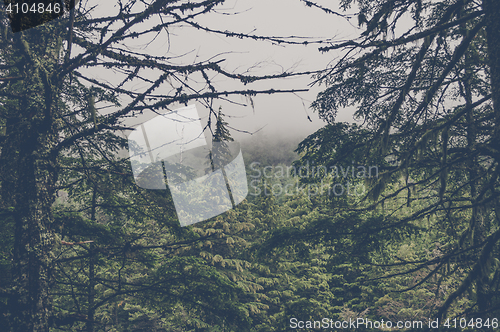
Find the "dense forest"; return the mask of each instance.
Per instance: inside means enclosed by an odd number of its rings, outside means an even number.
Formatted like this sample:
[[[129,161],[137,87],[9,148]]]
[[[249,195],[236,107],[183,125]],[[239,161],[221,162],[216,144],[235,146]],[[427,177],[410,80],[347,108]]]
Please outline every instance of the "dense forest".
[[[209,27],[202,18],[224,4],[225,0],[117,0],[113,10],[97,17],[90,2],[70,0],[6,1],[1,9],[0,61],[0,330],[17,332],[102,331],[250,331],[455,331],[498,330],[500,315],[500,13],[499,0],[340,0],[337,4],[299,0],[307,8],[337,20],[347,20],[359,28],[360,36],[340,42],[257,35]],[[146,189],[137,184],[128,155],[130,122],[145,113],[159,115],[196,102],[210,110],[205,132],[214,145],[203,168],[207,174],[220,170],[234,207],[212,218],[182,228],[172,191]],[[253,108],[252,96],[295,93],[305,88],[280,88],[281,79],[301,75],[323,87],[311,107],[326,125],[306,138],[276,138],[271,135],[241,142],[248,190],[245,200],[235,205],[225,168],[215,163],[213,155],[228,156],[234,133],[222,103],[244,96]],[[331,65],[315,72],[285,72],[260,76],[226,70],[223,61],[214,56],[187,62],[178,55],[163,55],[128,46],[136,40],[168,39],[169,31],[187,26],[226,38],[240,38],[264,43],[320,45],[319,52],[332,53]],[[357,108],[352,123],[336,121],[337,112],[347,107]],[[232,91],[218,87],[219,77],[234,81]],[[275,89],[259,89],[257,83],[271,80]],[[201,195],[198,205],[215,198]]]

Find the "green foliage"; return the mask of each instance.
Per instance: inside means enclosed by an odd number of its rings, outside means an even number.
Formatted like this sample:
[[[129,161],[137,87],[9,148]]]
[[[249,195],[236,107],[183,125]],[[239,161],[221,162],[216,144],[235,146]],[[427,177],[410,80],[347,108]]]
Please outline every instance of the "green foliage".
[[[328,125],[303,140],[293,153],[294,140],[265,140],[243,148],[252,185],[259,191],[228,212],[202,223],[180,228],[169,191],[142,190],[135,184],[128,159],[119,157],[127,147],[122,120],[148,110],[156,111],[195,99],[211,104],[218,95],[206,71],[234,77],[209,60],[189,65],[173,64],[174,59],[130,52],[118,47],[126,39],[142,35],[131,27],[161,13],[163,21],[150,31],[161,31],[210,10],[221,1],[175,3],[159,0],[136,11],[137,0],[121,8],[121,18],[84,19],[91,14],[78,10],[77,15],[17,34],[4,29],[0,40],[1,52],[0,123],[2,127],[0,163],[0,282],[0,326],[13,331],[260,331],[285,331],[292,316],[304,320],[358,318],[425,321],[430,317],[477,317],[499,313],[499,294],[498,155],[499,128],[497,42],[499,16],[490,0],[483,0],[484,11],[474,1],[368,0],[342,0],[344,10],[356,4],[358,24],[364,30],[359,39],[323,48],[355,50],[316,77],[325,87],[312,106]],[[208,159],[208,172],[222,167],[231,158],[229,126],[219,108],[213,139],[216,144]],[[83,67],[122,69],[123,79],[116,87],[86,75]],[[337,109],[355,105],[360,124],[335,123]],[[206,87],[188,96],[184,90],[192,73],[204,78]],[[332,192],[337,185],[366,187],[362,195]],[[145,92],[126,90],[128,81],[151,83]],[[404,17],[413,20],[413,27],[400,36],[397,27]],[[167,82],[173,95],[158,95],[155,90]],[[153,70],[158,78],[144,80],[141,74]],[[273,188],[296,188],[290,193],[276,193]],[[71,43],[78,44],[80,53],[71,55]],[[244,84],[259,78],[243,76]],[[307,177],[296,171],[307,169]]]
[[[386,266],[390,273],[372,268],[372,273],[391,282],[379,283],[385,290],[393,286],[398,295],[385,295],[376,304],[384,315],[394,315],[422,317],[453,315],[473,316],[488,315],[499,310],[498,291],[495,277],[497,270],[487,262],[498,253],[498,222],[496,214],[498,203],[498,156],[491,153],[498,141],[498,104],[495,91],[499,91],[497,69],[500,64],[496,55],[498,10],[490,1],[483,1],[482,7],[490,10],[484,13],[474,1],[359,1],[342,1],[344,7],[356,4],[359,9],[358,20],[364,31],[358,39],[326,47],[321,50],[351,48],[350,52],[330,69],[317,75],[317,80],[325,85],[312,106],[329,125],[301,143],[302,164],[310,159],[326,165],[344,164],[352,159],[356,165],[380,165],[380,177],[368,181],[369,190],[368,201],[347,205],[342,211],[379,211],[384,217],[376,223],[359,222],[349,228],[350,234],[371,233],[377,238],[372,247],[364,246],[366,267]],[[334,123],[337,110],[347,106],[356,106],[356,119],[364,121],[362,126]],[[392,241],[385,232],[403,233],[411,230],[412,237]],[[428,301],[423,312],[421,301],[407,302],[417,294]],[[405,258],[400,256],[411,246],[416,253]],[[393,304],[400,309],[389,310],[386,303]],[[354,241],[353,248],[364,247]],[[406,28],[410,17],[412,29]],[[437,247],[431,254],[428,248]]]

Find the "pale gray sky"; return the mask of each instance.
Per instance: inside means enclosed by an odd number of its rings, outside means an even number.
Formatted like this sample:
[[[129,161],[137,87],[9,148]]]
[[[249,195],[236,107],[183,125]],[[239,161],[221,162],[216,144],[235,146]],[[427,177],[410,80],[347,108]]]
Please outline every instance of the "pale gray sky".
[[[131,48],[140,48],[150,54],[170,56],[182,56],[182,63],[190,63],[215,56],[226,60],[221,64],[226,71],[240,73],[248,71],[253,75],[264,74],[278,74],[284,71],[307,71],[323,69],[341,54],[331,52],[322,54],[318,50],[319,45],[277,45],[269,42],[227,37],[200,31],[185,25],[162,32],[155,40],[151,40],[153,36],[136,39],[133,44],[126,44]],[[216,11],[199,17],[196,22],[213,29],[238,32],[266,36],[300,36],[323,40],[331,39],[338,41],[357,35],[356,20],[351,20],[353,24],[342,18],[324,13],[320,9],[308,7],[298,0],[228,0],[222,5],[216,7]],[[325,125],[309,107],[318,92],[325,88],[316,86],[309,91],[296,94],[264,95],[253,97],[255,109],[249,106],[244,107],[224,102],[214,104],[217,109],[221,105],[230,125],[241,130],[253,132],[261,128],[268,136],[272,133],[306,135]],[[298,78],[276,79],[271,81],[248,84],[247,89],[306,89],[311,81],[310,75]],[[97,6],[93,16],[109,15],[117,9],[115,1],[88,0],[88,6]],[[238,89],[244,87],[231,80],[219,75],[212,78],[219,88],[227,90]],[[338,121],[352,121],[352,110],[339,111]],[[116,81],[109,73],[93,71],[92,75],[111,82]],[[320,4],[339,11],[338,1],[319,1]],[[248,104],[248,100],[243,97],[234,97],[235,101]],[[197,107],[203,114],[203,108],[198,103]],[[135,82],[132,88],[141,89]],[[240,138],[239,134],[233,133],[235,137]],[[313,122],[307,119],[308,114]]]
[[[238,12],[235,16],[212,13],[203,17],[200,22],[214,29],[235,31],[243,33],[266,36],[297,36],[312,37],[322,40],[332,39],[339,40],[354,36],[358,30],[344,19],[327,14],[316,8],[311,8],[297,0],[232,0],[221,6],[220,13]],[[323,54],[318,51],[319,45],[274,45],[268,42],[234,38],[213,35],[185,27],[172,32],[171,51],[178,54],[193,51],[190,55],[194,61],[195,57],[211,54],[232,52],[221,57],[226,58],[225,70],[234,71],[244,71],[257,64],[251,73],[260,74],[278,74],[284,71],[307,71],[323,69],[340,53],[329,53]],[[230,125],[244,130],[253,131],[263,127],[267,133],[276,132],[284,134],[296,133],[304,135],[314,132],[324,124],[308,107],[322,87],[316,86],[306,93],[279,95],[264,95],[255,97],[255,114],[250,107],[240,108],[230,105],[223,105],[223,111],[232,116]],[[260,88],[305,89],[311,81],[310,75],[304,77],[251,84],[247,88]],[[352,111],[339,112],[339,121],[352,121]],[[338,10],[337,1],[321,1],[326,5],[336,5],[332,9]],[[234,83],[228,80],[219,84],[230,89]],[[314,121],[309,122],[307,115]],[[243,97],[241,102],[247,102]]]

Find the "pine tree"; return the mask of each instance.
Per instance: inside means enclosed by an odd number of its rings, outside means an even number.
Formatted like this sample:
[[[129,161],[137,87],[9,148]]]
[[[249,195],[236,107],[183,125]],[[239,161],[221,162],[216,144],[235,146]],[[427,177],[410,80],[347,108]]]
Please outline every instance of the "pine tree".
[[[348,54],[333,66],[317,76],[317,81],[325,84],[325,90],[319,94],[313,105],[321,117],[335,128],[343,125],[334,123],[337,110],[348,105],[358,107],[355,116],[364,123],[351,134],[362,139],[356,142],[345,135],[334,134],[346,144],[330,143],[332,130],[325,129],[301,145],[306,157],[318,157],[333,165],[351,159],[364,166],[377,165],[381,167],[380,176],[369,183],[371,201],[358,206],[362,210],[378,209],[385,217],[376,224],[368,224],[357,233],[376,234],[382,239],[390,228],[394,233],[417,228],[420,237],[426,235],[438,243],[441,253],[428,257],[423,249],[414,260],[403,262],[409,273],[422,273],[417,277],[424,284],[435,277],[438,279],[434,315],[442,318],[468,291],[474,294],[460,312],[476,317],[499,310],[497,265],[493,261],[499,249],[500,234],[497,229],[498,183],[498,158],[499,70],[498,51],[500,7],[493,1],[399,1],[343,1],[344,9],[353,4],[359,5],[359,24],[364,30],[359,38],[326,47],[321,50],[345,49]],[[456,286],[447,289],[445,297],[438,297],[444,284]],[[428,264],[438,264],[430,271],[424,272]],[[411,18],[413,24],[408,30],[408,21],[402,17]],[[434,233],[433,229],[444,229],[443,233]]]
[[[206,74],[212,72],[237,80],[244,84],[266,78],[227,73],[216,60],[199,61],[187,65],[180,60],[176,63],[170,57],[152,55],[145,50],[131,51],[126,44],[137,37],[146,38],[152,34],[163,33],[183,22],[196,23],[197,16],[210,12],[224,0],[190,2],[155,0],[150,3],[133,0],[104,17],[94,17],[87,3],[65,0],[66,9],[78,4],[71,13],[66,12],[58,19],[31,15],[2,21],[0,41],[0,122],[3,128],[0,143],[1,218],[9,248],[2,252],[2,270],[8,272],[1,289],[2,305],[2,327],[11,331],[47,331],[52,328],[75,325],[90,332],[102,328],[103,312],[112,313],[114,318],[104,324],[119,326],[120,298],[138,291],[136,286],[124,283],[121,273],[126,270],[146,284],[141,290],[157,290],[156,286],[166,286],[179,275],[162,273],[158,264],[154,265],[158,279],[142,277],[149,258],[129,251],[135,241],[146,241],[138,230],[148,225],[149,219],[164,226],[165,238],[158,239],[158,247],[171,249],[163,243],[192,242],[196,234],[178,229],[168,193],[147,193],[134,187],[129,164],[116,156],[127,146],[121,132],[129,129],[122,121],[148,111],[156,112],[195,100],[208,103],[219,96],[274,93],[279,90],[258,91],[245,89],[218,92]],[[193,274],[182,283],[175,284],[180,290],[200,277],[215,282],[208,295],[221,294],[226,285],[213,270],[191,258],[178,259],[169,251],[168,261],[179,270],[194,268]],[[61,212],[53,206],[60,192],[68,194],[69,210]],[[201,300],[192,293],[172,305],[185,308]],[[113,73],[118,81],[115,85],[88,72],[89,68],[101,74]],[[191,90],[191,84],[198,80],[200,74],[207,84],[205,88]],[[130,82],[148,84],[140,91],[127,88]],[[115,227],[121,224],[133,225],[118,233]],[[128,259],[142,261],[135,266],[124,264]],[[7,7],[1,7],[2,17],[7,17]],[[61,296],[55,295],[53,286],[62,291]],[[206,310],[201,315],[213,318]],[[124,266],[120,270],[118,256]],[[57,1],[42,1],[54,5]],[[67,305],[72,309],[67,311],[62,309]],[[105,273],[102,284],[97,283]]]
[[[234,154],[229,147],[228,142],[233,142],[234,140],[231,136],[227,126],[228,124],[224,120],[222,112],[222,108],[220,108],[216,118],[215,131],[212,138],[212,147],[209,153],[207,162],[210,166],[207,171],[215,172],[217,170],[221,171],[224,183],[214,183],[212,187],[220,188],[224,191],[227,190],[233,209],[236,206],[232,191],[225,166],[229,164],[235,158]]]

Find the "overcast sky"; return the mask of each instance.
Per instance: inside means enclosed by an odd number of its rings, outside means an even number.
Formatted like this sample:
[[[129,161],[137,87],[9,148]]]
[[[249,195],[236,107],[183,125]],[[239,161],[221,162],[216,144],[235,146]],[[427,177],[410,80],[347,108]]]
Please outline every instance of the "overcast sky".
[[[321,53],[317,50],[320,45],[276,45],[269,42],[227,37],[200,31],[188,26],[180,26],[163,33],[152,42],[147,38],[138,39],[135,45],[130,46],[145,48],[150,54],[176,56],[184,55],[182,62],[191,63],[220,54],[217,58],[226,60],[221,64],[225,70],[232,72],[244,72],[250,69],[252,74],[278,74],[284,71],[307,71],[323,69],[338,57],[339,53]],[[343,18],[327,14],[316,8],[310,8],[298,0],[227,0],[224,5],[216,7],[216,11],[199,17],[198,22],[213,29],[224,30],[266,36],[302,36],[320,40],[332,39],[338,41],[353,37],[359,32],[355,25],[356,19],[351,20],[352,24]],[[253,83],[245,86],[250,89],[310,89],[310,91],[295,94],[269,95],[254,97],[255,110],[249,106],[243,107],[223,102],[215,104],[216,108],[221,105],[230,125],[241,130],[252,132],[262,128],[265,134],[296,134],[305,136],[325,125],[309,107],[318,92],[322,90],[322,86],[309,88],[308,84],[312,81],[310,75],[298,78],[276,80],[260,83]],[[113,6],[117,11],[116,2],[89,0],[88,5],[98,5],[93,17],[110,15]],[[238,88],[234,82],[219,75],[213,78],[219,88],[229,90]],[[352,121],[352,110],[339,111],[338,121]],[[323,5],[339,12],[338,1],[321,1]],[[235,97],[236,101],[249,104],[247,99]],[[241,135],[233,132],[234,136],[241,139]],[[199,111],[203,112],[202,107],[198,106]],[[107,80],[113,81],[108,75]]]

